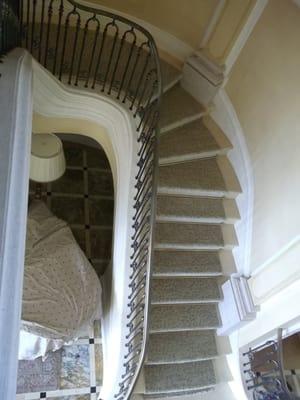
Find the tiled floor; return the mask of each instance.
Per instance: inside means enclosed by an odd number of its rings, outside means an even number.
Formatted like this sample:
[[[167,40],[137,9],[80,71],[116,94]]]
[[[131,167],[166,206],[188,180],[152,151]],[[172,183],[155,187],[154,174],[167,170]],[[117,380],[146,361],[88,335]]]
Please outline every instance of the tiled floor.
[[[57,217],[61,218],[68,222],[77,241],[100,277],[110,261],[111,253],[114,200],[112,175],[107,159],[103,150],[64,141],[67,168],[63,177],[42,187],[42,198]],[[96,400],[102,384],[102,370],[103,366],[100,322],[97,321],[87,334],[77,342],[60,350],[58,355],[47,361],[42,365],[40,360],[33,362],[23,361],[22,375],[18,375],[19,387],[17,396],[18,400],[38,399],[42,398],[64,400]],[[30,182],[30,194],[33,195],[35,188],[35,184]],[[40,379],[41,369],[43,370],[44,380]],[[52,369],[56,371],[56,375],[52,373]],[[59,372],[57,377],[57,367]]]
[[[35,372],[34,368],[24,376],[18,376],[18,382],[24,388],[24,378],[26,382],[27,393],[21,393],[19,388],[16,398],[18,400],[50,399],[65,400],[97,400],[102,384],[102,370],[103,366],[102,343],[100,335],[100,322],[96,321],[94,327],[91,327],[86,338],[79,339],[76,343],[69,346],[65,346],[59,351],[60,355],[60,364],[59,369],[60,371],[56,388],[53,387],[53,382],[46,383],[44,389],[38,385],[40,380],[38,368],[40,368],[41,360],[35,361],[36,365]],[[29,363],[33,364],[33,362],[22,361],[25,363]],[[47,360],[44,369],[47,369]]]
[[[56,216],[63,219],[68,222],[77,241],[97,272],[100,277],[110,261],[111,253],[113,221],[114,200],[113,181],[109,163],[103,150],[64,141],[64,145],[67,167],[65,174],[56,181],[42,186],[43,199]],[[35,190],[35,183],[31,182],[30,185],[31,195]]]

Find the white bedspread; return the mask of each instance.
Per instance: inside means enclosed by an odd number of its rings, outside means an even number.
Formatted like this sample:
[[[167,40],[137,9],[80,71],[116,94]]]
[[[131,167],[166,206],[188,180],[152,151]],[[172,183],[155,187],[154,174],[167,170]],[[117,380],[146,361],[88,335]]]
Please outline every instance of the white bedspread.
[[[44,203],[36,200],[30,206],[28,215],[25,266],[22,311],[22,321],[20,339],[19,359],[33,359],[40,356],[44,356],[48,350],[56,350],[64,344],[75,340],[87,331],[88,326],[96,319],[101,317],[101,287],[99,278],[75,240],[70,229],[65,222],[53,216]]]

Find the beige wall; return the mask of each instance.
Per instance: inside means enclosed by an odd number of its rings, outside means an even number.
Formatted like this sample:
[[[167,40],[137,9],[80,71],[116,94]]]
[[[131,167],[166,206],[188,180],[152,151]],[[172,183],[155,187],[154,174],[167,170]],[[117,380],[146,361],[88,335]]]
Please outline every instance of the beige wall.
[[[254,217],[251,268],[255,270],[291,242],[296,239],[300,232],[300,45],[300,9],[290,0],[269,0],[268,4],[233,68],[227,85],[226,90],[234,106],[245,135],[252,162],[254,177]],[[288,269],[288,265],[282,267]]]
[[[190,46],[194,49],[199,49],[201,41],[218,5],[221,0],[112,0],[90,0],[90,2],[102,6],[118,11],[143,20],[176,37]],[[205,48],[206,54],[219,63],[223,64],[238,35],[244,24],[246,19],[252,8],[258,0],[225,0],[224,4],[224,8],[215,27],[212,31]]]
[[[219,0],[131,0],[91,0],[91,2],[123,12],[146,21],[161,29],[170,33],[195,48],[199,46],[205,28]]]

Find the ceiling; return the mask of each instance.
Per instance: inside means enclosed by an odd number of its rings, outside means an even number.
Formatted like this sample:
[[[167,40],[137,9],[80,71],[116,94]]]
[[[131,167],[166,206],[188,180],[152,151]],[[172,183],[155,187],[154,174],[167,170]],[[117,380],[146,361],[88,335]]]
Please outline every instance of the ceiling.
[[[194,48],[198,48],[204,33],[205,29],[211,18],[219,0],[89,0],[89,2],[125,13],[137,18],[144,20],[153,25],[173,35]]]

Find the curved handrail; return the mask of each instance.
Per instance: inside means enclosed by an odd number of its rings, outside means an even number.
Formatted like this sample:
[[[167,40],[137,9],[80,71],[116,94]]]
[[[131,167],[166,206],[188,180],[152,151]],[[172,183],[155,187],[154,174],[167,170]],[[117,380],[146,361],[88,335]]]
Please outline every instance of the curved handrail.
[[[23,44],[39,62],[61,80],[68,84],[98,90],[120,101],[132,114],[135,119],[139,146],[134,200],[133,233],[131,240],[130,272],[128,297],[126,304],[128,321],[123,356],[123,364],[124,370],[114,396],[118,400],[128,399],[132,393],[145,359],[149,328],[149,313],[150,303],[149,298],[153,252],[154,228],[156,209],[156,196],[158,161],[157,140],[159,111],[162,92],[161,72],[157,48],[151,34],[140,25],[125,18],[104,10],[89,7],[72,0],[24,0],[22,18]]]

